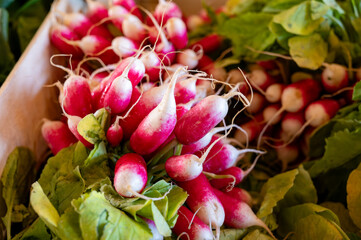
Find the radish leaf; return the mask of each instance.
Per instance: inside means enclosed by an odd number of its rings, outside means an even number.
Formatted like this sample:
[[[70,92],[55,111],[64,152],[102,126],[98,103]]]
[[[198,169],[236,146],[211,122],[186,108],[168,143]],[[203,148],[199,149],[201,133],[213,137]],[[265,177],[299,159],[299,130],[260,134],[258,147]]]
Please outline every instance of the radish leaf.
[[[358,228],[361,228],[361,189],[359,185],[361,181],[361,164],[360,164],[357,169],[353,170],[350,175],[347,182],[347,204],[349,211],[350,216],[354,223]]]

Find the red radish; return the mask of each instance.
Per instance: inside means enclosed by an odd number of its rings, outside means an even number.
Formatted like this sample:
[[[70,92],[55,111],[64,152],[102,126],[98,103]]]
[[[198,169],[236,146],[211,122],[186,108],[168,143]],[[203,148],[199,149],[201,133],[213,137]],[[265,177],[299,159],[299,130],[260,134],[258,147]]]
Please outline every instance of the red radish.
[[[127,72],[128,70],[127,76],[132,83],[133,86],[136,86],[143,79],[146,70],[144,65],[142,61],[136,57],[128,57],[121,62],[114,71],[110,77],[114,79],[127,71],[125,70],[128,69]]]
[[[131,82],[128,78],[123,76],[123,74],[115,79],[114,79],[106,92],[104,96],[104,101],[100,103],[102,107],[104,107],[109,108],[112,114],[118,114],[122,112],[126,109],[129,104],[132,95],[132,91],[133,87]]]
[[[282,165],[282,171],[286,171],[287,169],[288,164],[294,161],[298,158],[300,153],[299,148],[295,145],[297,144],[289,144],[286,146],[283,145],[285,144],[278,144],[275,149],[277,154],[277,158],[281,161]]]
[[[187,103],[188,102],[194,99],[196,95],[196,84],[197,78],[193,77],[183,80],[179,82],[175,85],[175,89],[174,96],[177,104]]]
[[[212,139],[213,135],[222,131],[228,130],[228,129],[233,127],[240,128],[236,125],[232,124],[231,125],[223,127],[220,127],[214,128],[208,133],[203,137],[197,141],[191,144],[187,145],[183,145],[181,154],[192,154],[204,148],[208,145],[209,145]]]
[[[199,60],[198,65],[198,67],[199,69],[208,73],[209,70],[213,68],[214,68],[214,63],[212,59],[208,56],[204,54],[203,55]]]
[[[224,193],[218,190],[213,188],[213,191],[221,202],[225,212],[225,219],[224,224],[229,227],[242,229],[247,228],[253,226],[259,226],[263,228],[275,239],[276,239],[265,223],[261,220],[255,215],[250,207],[244,202],[231,197]]]
[[[71,145],[76,142],[77,142],[77,140],[74,136],[69,129],[66,124],[60,121],[52,121],[45,119],[41,129],[42,135],[54,155],[55,155],[61,150]]]
[[[213,239],[213,234],[210,228],[203,222],[200,219],[197,215],[193,213],[185,207],[181,206],[178,211],[178,215],[179,215],[176,223],[172,230],[178,237],[179,238],[184,240],[191,239],[199,240],[204,239]]]
[[[107,39],[111,39],[113,38],[112,34],[105,28],[106,27],[93,25],[93,24],[86,16],[82,14],[77,12],[75,12],[71,13],[63,14],[63,20],[64,24],[81,37],[83,37],[90,34],[93,35],[100,36]]]
[[[161,75],[162,70],[161,67],[161,61],[158,57],[156,53],[152,51],[145,51],[142,55],[140,59],[143,63],[145,67],[145,71],[149,78],[149,81],[154,82],[158,81]]]
[[[162,76],[165,81],[169,81],[177,69],[181,67],[185,67],[187,65],[177,64],[173,64],[170,66],[165,66],[162,68],[166,71],[163,72],[163,76]],[[189,76],[188,71],[184,71],[179,73],[180,74],[178,79],[177,82],[178,82],[185,79],[185,78]]]
[[[97,23],[103,20],[104,19],[108,18],[108,10],[105,5],[98,1],[90,0],[86,0],[88,8],[87,16],[88,16],[90,20],[94,23]]]
[[[281,101],[283,109],[289,112],[297,112],[303,109],[310,103],[318,98],[321,91],[321,88],[318,82],[312,79],[305,79],[289,85],[284,89],[282,94]]]
[[[339,109],[339,105],[337,101],[333,99],[322,99],[312,103],[306,108],[305,112],[305,116],[306,122],[307,122],[313,127],[318,127],[327,122],[333,117],[335,116]]]
[[[140,155],[133,153],[127,153],[119,158],[116,164],[114,172],[114,188],[121,196],[126,197],[134,197],[134,196],[138,197],[140,192],[145,188],[147,181],[147,173],[146,164],[144,160]]]
[[[205,23],[201,17],[197,15],[191,15],[187,18],[186,22],[187,28],[191,31],[195,30],[197,28]]]
[[[180,182],[177,184],[186,191],[189,195],[186,202],[189,207],[193,212],[197,212],[197,215],[201,221],[208,225],[211,225],[212,227],[217,229],[217,238],[219,235],[219,228],[223,225],[224,219],[224,211],[223,207],[221,203],[215,194],[209,182],[204,174],[200,174],[197,178],[190,181]]]
[[[111,146],[114,147],[118,146],[121,142],[123,138],[123,131],[120,125],[119,124],[118,118],[116,118],[116,119],[112,125],[108,128],[106,135],[106,137]]]
[[[111,44],[113,50],[119,57],[124,58],[130,57],[134,55],[139,47],[139,45],[135,42],[130,39],[123,37],[120,36],[113,39]]]
[[[119,6],[121,6],[128,10],[131,13],[137,17],[142,21],[143,21],[143,17],[134,0],[113,0],[113,4]]]
[[[322,84],[325,90],[330,93],[333,93],[349,85],[349,81],[346,67],[343,66],[338,64],[327,64],[326,68],[323,70],[322,75]]]
[[[203,170],[207,172],[214,173],[218,173],[236,165],[238,161],[242,158],[245,153],[249,152],[253,152],[259,154],[263,154],[264,152],[258,150],[250,149],[238,149],[231,145],[223,142],[219,141],[210,151],[203,165]],[[211,144],[216,141],[219,137],[215,135],[212,137]],[[197,152],[196,155],[200,155],[200,152]]]
[[[232,188],[236,185],[240,183],[253,169],[255,165],[255,162],[250,168],[245,171],[240,168],[236,167],[231,167],[222,171],[218,172],[217,175],[229,175],[234,177],[234,179],[229,177],[227,178],[215,178],[210,180],[211,185],[215,188],[219,189],[231,187]]]
[[[283,131],[285,135],[281,138],[285,141],[287,141],[293,136],[301,129],[305,122],[304,113],[303,111],[299,111],[301,112],[291,113],[286,113],[282,119],[281,124],[282,131]]]
[[[53,45],[63,53],[68,54],[72,54],[75,58],[84,56],[82,50],[78,47],[72,45],[63,40],[63,39],[70,40],[79,40],[78,36],[67,27],[63,25],[57,24],[55,24],[51,27],[50,32],[50,39]]]
[[[79,134],[77,127],[79,123],[81,120],[81,118],[77,116],[73,116],[69,115],[65,112],[64,113],[68,120],[67,121],[67,122],[69,129],[78,140],[88,148],[93,148],[93,144],[90,143]]]
[[[282,116],[280,115],[279,115],[275,118],[272,117],[277,114],[277,113],[281,107],[281,105],[279,104],[274,104],[267,106],[263,111],[263,118],[265,122],[270,122],[271,125],[274,125],[281,121]],[[271,120],[272,118],[272,122]]]
[[[254,114],[258,113],[263,110],[267,102],[264,96],[260,94],[255,92],[255,93],[247,95],[247,99],[250,101],[250,105],[247,109],[248,112],[252,114]]]
[[[142,121],[132,135],[130,139],[130,145],[133,150],[138,153],[143,155],[145,154],[149,154],[156,150],[169,136],[172,133],[177,121],[176,114],[176,104],[174,96],[174,90],[178,73],[182,69],[180,68],[173,76],[169,84],[166,92],[162,100],[157,107],[152,110]]]
[[[222,39],[219,35],[215,34],[211,34],[199,40],[191,45],[190,48],[194,49],[198,47],[200,47],[203,51],[205,54],[215,51],[220,48],[222,43]]]
[[[61,102],[67,114],[82,117],[84,117],[93,111],[92,103],[92,99],[89,85],[86,79],[82,77],[74,75],[71,75],[65,82],[63,88],[63,93],[61,97]]]
[[[214,95],[209,96],[203,99],[199,102],[193,107],[180,119],[178,121],[174,131],[177,138],[180,143],[187,145],[197,141],[203,137],[213,128],[221,121],[223,120],[226,115],[228,111],[228,99],[240,93],[235,93],[233,88],[233,90],[226,94],[222,96]]]
[[[156,45],[156,44],[159,39],[159,35],[158,28],[154,26],[150,27],[149,26],[148,32],[149,38],[149,42],[154,45]]]
[[[275,83],[277,81],[271,77],[266,71],[259,69],[255,69],[257,70],[252,70],[250,74],[249,73],[248,78],[252,86],[259,88],[264,91],[271,85]]]
[[[225,194],[238,200],[246,203],[250,206],[252,206],[252,198],[250,194],[245,190],[240,188],[235,187],[228,191],[224,191]]]
[[[129,15],[129,11],[125,8],[121,6],[117,5],[116,5],[114,6],[113,6],[108,9],[108,13],[109,17],[116,28],[122,31],[122,28],[123,22],[127,15]]]
[[[278,66],[275,60],[265,60],[263,61],[257,61],[257,64],[266,70],[269,70],[267,71],[278,69]]]
[[[182,13],[180,9],[174,2],[162,0],[159,0],[159,2],[155,9],[154,14],[154,18],[161,24],[167,23],[168,19],[172,18],[173,17],[181,18],[182,17]]]
[[[142,22],[136,16],[129,14],[127,15],[126,15],[124,21],[123,19],[122,30],[124,36],[135,41],[139,43],[143,41],[146,36],[146,31],[144,27]]]
[[[273,103],[279,102],[281,99],[282,93],[285,87],[285,85],[284,84],[277,83],[273,84],[266,88],[265,96],[268,102]]]
[[[167,89],[167,85],[165,84],[158,87],[154,87],[144,93],[137,105],[136,104],[132,110],[126,118],[120,121],[120,124],[122,127],[125,139],[129,139],[131,135],[137,128],[141,121],[155,108],[156,108],[161,101]]]
[[[241,131],[237,130],[234,136],[240,143],[245,144],[248,142],[250,142],[257,138],[257,137],[261,131],[263,126],[264,126],[263,121],[263,116],[261,115],[256,115],[255,119],[251,120],[246,123],[245,123],[240,126],[247,134],[246,136],[245,133]]]
[[[166,23],[165,27],[171,42],[175,47],[177,49],[182,49],[186,47],[188,42],[188,39],[186,26],[182,19],[174,17],[171,17]]]
[[[188,66],[188,69],[195,69],[198,64],[198,57],[196,53],[192,50],[191,49],[187,49],[177,54],[177,59],[176,61],[180,64],[187,66]]]
[[[213,78],[223,82],[225,81],[227,77],[227,73],[225,69],[222,67],[215,67],[213,68],[208,70],[208,74],[213,77]]]
[[[228,72],[228,76],[229,80],[228,83],[233,85],[236,84],[240,83],[238,91],[246,95],[249,91],[249,87],[245,80],[244,76],[240,70],[236,69],[233,69]],[[227,92],[229,90],[229,86],[227,85],[226,84],[226,88]]]
[[[179,119],[187,112],[188,112],[194,103],[195,102],[191,101],[190,102],[182,104],[177,104],[176,109],[177,119]]]

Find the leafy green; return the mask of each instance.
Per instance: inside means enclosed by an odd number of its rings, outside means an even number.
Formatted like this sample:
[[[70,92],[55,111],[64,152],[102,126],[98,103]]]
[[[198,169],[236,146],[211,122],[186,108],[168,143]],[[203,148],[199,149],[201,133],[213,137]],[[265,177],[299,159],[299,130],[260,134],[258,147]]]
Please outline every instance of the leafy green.
[[[93,144],[94,144],[98,143],[102,141],[106,141],[105,132],[101,124],[98,120],[94,115],[95,114],[90,114],[86,116],[77,124],[77,129],[79,133],[84,139]]]
[[[244,240],[272,240],[273,238],[268,235],[262,233],[257,229],[253,231],[246,235],[243,239]]]
[[[299,35],[308,35],[313,33],[319,26],[324,20],[323,16],[329,10],[328,6],[320,2],[314,1],[306,1],[297,5],[274,16],[273,21],[282,25],[288,32]]]
[[[316,190],[308,173],[300,166],[299,168],[283,173],[277,175],[273,177],[268,180],[264,187],[265,191],[265,195],[263,201],[259,210],[257,216],[265,221],[269,226],[271,230],[277,229],[276,217],[278,213],[281,208],[293,206],[298,204],[307,203],[316,203],[317,199]]]
[[[249,12],[257,12],[261,10],[268,1],[264,0],[228,0],[226,6],[228,10],[229,10],[231,14],[239,14]]]
[[[220,240],[233,240],[242,239],[242,238],[247,232],[247,230],[245,229],[221,229],[220,232]],[[214,236],[216,234],[215,231],[213,232]]]
[[[361,190],[359,186],[359,185],[361,181],[361,164],[360,164],[357,169],[351,172],[350,176],[349,176],[347,184],[347,204],[349,211],[350,216],[354,223],[358,228],[361,228]]]
[[[282,11],[286,10],[292,7],[305,1],[306,0],[275,0],[271,1],[268,1],[267,3],[262,10],[264,12],[274,13],[278,13]]]
[[[294,61],[301,67],[315,70],[319,68],[324,62],[326,58],[328,53],[327,44],[322,38],[319,34],[315,33],[308,36],[296,36],[288,39],[288,43],[290,51],[290,54]]]
[[[352,100],[356,101],[360,101],[361,99],[361,82],[357,82],[359,83],[355,83],[357,84],[355,85],[352,97]]]
[[[26,203],[28,197],[28,193],[30,189],[30,185],[35,179],[35,160],[32,152],[28,148],[22,147],[18,147],[10,153],[1,177],[0,188],[0,199],[3,199],[0,202],[1,214],[1,218],[5,225],[7,232],[7,236],[9,240],[11,237],[11,227],[12,215],[14,206],[22,203]]]
[[[52,237],[50,233],[49,234],[48,229],[43,221],[39,218],[37,218],[29,227],[18,234],[11,240],[25,240],[30,239],[28,240],[35,239],[48,240],[52,239]]]

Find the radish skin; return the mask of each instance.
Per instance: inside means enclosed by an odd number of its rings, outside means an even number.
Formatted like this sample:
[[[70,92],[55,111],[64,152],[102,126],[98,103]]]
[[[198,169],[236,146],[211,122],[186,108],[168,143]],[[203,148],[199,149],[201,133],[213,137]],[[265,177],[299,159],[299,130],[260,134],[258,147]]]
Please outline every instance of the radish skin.
[[[114,123],[108,128],[106,135],[106,137],[111,146],[114,147],[118,146],[121,142],[123,138],[123,131],[121,127],[118,122],[118,119],[116,119]]]
[[[305,111],[305,118],[307,122],[309,122],[310,126],[314,127],[318,127],[327,122],[333,117],[335,116],[339,109],[339,105],[337,101],[333,99],[321,99],[310,104]]]
[[[85,1],[87,2],[88,10],[87,15],[91,22],[92,21],[93,23],[97,23],[104,19],[108,18],[108,10],[105,6],[105,5],[98,1],[90,0]]]
[[[215,34],[211,34],[201,39],[194,43],[189,47],[192,49],[196,49],[194,48],[200,47],[203,51],[205,53],[211,53],[215,51],[220,48],[222,43],[222,39],[219,35]]]
[[[186,49],[181,52],[182,53],[177,54],[177,58],[176,62],[185,66],[188,66],[189,69],[195,69],[198,64],[198,57],[196,53],[192,50],[190,49]]]
[[[166,23],[165,27],[171,42],[175,47],[177,49],[182,49],[186,47],[188,43],[188,39],[186,26],[182,19],[174,17],[171,17]]]
[[[238,200],[244,202],[250,206],[252,206],[252,198],[250,194],[245,190],[240,188],[235,187],[228,191],[223,191],[225,194]]]
[[[349,80],[346,67],[343,66],[338,64],[328,64],[322,73],[322,83],[323,87],[327,92],[332,93],[333,93],[349,85]]]
[[[76,58],[80,58],[84,55],[83,54],[82,50],[78,47],[72,45],[63,40],[63,37],[64,39],[73,41],[75,40],[79,40],[79,37],[72,31],[67,27],[63,25],[57,24],[56,24],[51,27],[50,34],[50,40],[55,47],[60,50],[61,53],[70,54],[71,54]]]
[[[196,97],[196,84],[197,78],[194,77],[183,80],[181,81],[177,83],[176,82],[174,95],[177,104],[181,104],[186,103],[192,100]]]
[[[265,96],[268,102],[273,103],[279,102],[281,99],[282,93],[285,87],[285,85],[284,84],[277,83],[273,84],[266,88]]]
[[[164,25],[168,20],[169,19],[173,17],[182,18],[182,13],[179,7],[174,2],[162,0],[159,0],[159,2],[156,7],[154,13],[154,17],[157,21],[160,24]]]

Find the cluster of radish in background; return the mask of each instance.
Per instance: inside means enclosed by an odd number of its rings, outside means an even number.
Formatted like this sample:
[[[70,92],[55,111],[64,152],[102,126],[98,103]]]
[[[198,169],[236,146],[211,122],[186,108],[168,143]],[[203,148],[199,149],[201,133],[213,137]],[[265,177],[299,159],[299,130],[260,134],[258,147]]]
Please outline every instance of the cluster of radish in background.
[[[221,39],[214,34],[188,47],[187,27],[183,19],[182,13],[176,4],[160,0],[153,14],[144,9],[145,21],[139,9],[132,0],[112,1],[112,6],[106,6],[99,2],[88,1],[87,13],[68,13],[53,11],[54,21],[50,34],[51,42],[63,53],[52,57],[51,62],[68,73],[64,84],[56,83],[60,90],[59,101],[65,117],[59,121],[45,121],[42,128],[43,135],[54,155],[78,140],[91,150],[94,146],[95,142],[90,142],[79,130],[80,123],[88,116],[99,116],[105,109],[111,116],[111,122],[104,127],[105,136],[97,136],[104,138],[110,151],[128,149],[117,161],[114,170],[114,188],[122,197],[136,197],[155,200],[160,199],[145,197],[142,192],[151,178],[149,174],[153,167],[165,171],[164,177],[173,181],[188,192],[187,207],[183,206],[179,209],[179,216],[173,232],[185,239],[213,239],[212,228],[216,230],[217,239],[222,225],[233,228],[262,227],[273,236],[266,226],[253,212],[250,206],[252,201],[250,196],[245,190],[235,187],[249,174],[264,151],[248,148],[248,144],[241,150],[232,145],[236,140],[227,138],[233,128],[238,128],[244,135],[248,133],[235,124],[221,127],[215,127],[223,122],[229,110],[229,99],[237,98],[240,102],[238,112],[242,112],[251,103],[239,90],[243,83],[231,84],[214,79],[210,75],[222,77],[223,69],[215,66],[210,58],[204,54],[216,49]],[[255,155],[256,159],[246,171],[236,166],[247,153]],[[71,56],[68,68],[53,63],[57,59]],[[108,30],[115,27],[120,35],[116,37]],[[222,87],[215,93],[213,87],[216,82]],[[225,85],[228,91],[222,94]],[[170,151],[170,156],[163,158]]]

